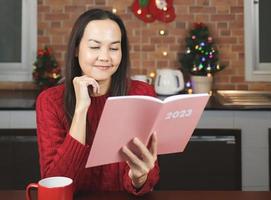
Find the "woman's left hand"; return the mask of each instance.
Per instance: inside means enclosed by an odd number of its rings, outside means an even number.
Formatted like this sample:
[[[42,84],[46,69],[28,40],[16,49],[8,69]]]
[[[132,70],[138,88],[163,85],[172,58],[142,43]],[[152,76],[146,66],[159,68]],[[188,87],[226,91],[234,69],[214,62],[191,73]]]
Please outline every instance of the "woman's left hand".
[[[147,179],[148,174],[150,170],[154,168],[156,159],[157,159],[157,138],[156,133],[153,133],[152,136],[150,149],[147,148],[138,138],[134,138],[132,142],[136,148],[138,153],[133,152],[133,151],[125,146],[122,149],[122,151],[125,155],[127,163],[128,164],[130,168],[129,172],[129,176],[131,179],[134,186],[134,187],[138,188],[142,187],[145,182]]]

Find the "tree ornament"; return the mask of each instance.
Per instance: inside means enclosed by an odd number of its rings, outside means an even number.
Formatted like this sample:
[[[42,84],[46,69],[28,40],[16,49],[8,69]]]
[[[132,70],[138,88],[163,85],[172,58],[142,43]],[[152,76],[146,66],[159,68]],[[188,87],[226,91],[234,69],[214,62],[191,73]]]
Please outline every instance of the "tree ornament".
[[[163,22],[168,23],[174,20],[176,16],[175,13],[175,11],[173,5],[173,0],[151,0],[149,5],[151,13],[153,13],[154,14],[156,19]]]
[[[147,22],[147,23],[155,21],[155,19],[151,12],[150,11],[148,6],[149,4],[149,0],[135,0],[132,6],[132,10],[137,17],[145,22]]]
[[[205,46],[205,44],[206,43],[202,42],[201,41],[200,46],[204,47],[202,46]]]
[[[208,42],[211,43],[213,39],[211,38],[213,37],[208,37]]]
[[[158,20],[167,23],[173,21],[176,17],[173,5],[173,0],[135,0],[132,5],[132,10],[137,17],[147,23],[154,22],[152,21]]]

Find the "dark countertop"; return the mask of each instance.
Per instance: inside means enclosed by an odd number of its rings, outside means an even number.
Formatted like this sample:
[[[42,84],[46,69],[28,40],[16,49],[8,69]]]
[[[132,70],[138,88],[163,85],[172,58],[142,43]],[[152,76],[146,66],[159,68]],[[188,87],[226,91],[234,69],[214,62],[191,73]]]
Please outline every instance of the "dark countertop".
[[[35,101],[38,94],[38,91],[36,90],[0,90],[0,110],[35,110]]]
[[[168,191],[153,191],[149,193],[142,196],[134,196],[126,192],[98,192],[84,193],[74,196],[74,200],[109,200],[107,199],[116,200],[128,200],[126,199],[135,200],[165,200],[163,199],[172,200],[180,199],[191,200],[239,200],[270,200],[271,192],[267,191],[182,191],[178,190],[172,191]],[[25,199],[25,190],[2,190],[0,193],[0,199],[8,199],[10,200]],[[32,196],[36,199],[36,190],[31,191]]]
[[[39,92],[36,90],[0,90],[0,110],[35,110],[35,101],[37,96]],[[214,96],[211,96],[205,110],[238,110],[242,111],[246,110],[251,111],[251,110],[258,111],[264,111],[271,110],[271,107],[256,106],[250,107],[252,106],[226,106],[221,104],[216,97],[216,95],[212,95]],[[163,96],[159,96],[160,99],[166,98]]]
[[[271,111],[271,107],[269,106],[266,107],[262,106],[251,106],[235,105],[236,106],[225,105],[221,104],[216,95],[212,95],[214,96],[211,96],[207,105],[205,109],[206,110],[225,110],[248,111]]]

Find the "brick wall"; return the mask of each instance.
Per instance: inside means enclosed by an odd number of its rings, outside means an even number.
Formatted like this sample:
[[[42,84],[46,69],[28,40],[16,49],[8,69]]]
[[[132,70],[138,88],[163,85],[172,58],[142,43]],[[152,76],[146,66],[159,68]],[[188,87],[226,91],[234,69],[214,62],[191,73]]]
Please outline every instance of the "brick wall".
[[[189,30],[194,22],[202,22],[208,25],[211,33],[218,48],[222,62],[227,63],[227,68],[215,75],[215,80],[214,87],[217,89],[271,90],[271,83],[260,83],[246,82],[244,79],[244,31],[243,8],[243,0],[175,0],[174,4],[176,15],[176,19],[172,22],[168,24],[157,22],[146,24],[135,17],[130,8],[134,0],[38,0],[38,44],[39,48],[43,47],[47,45],[52,47],[55,53],[57,59],[61,66],[64,66],[64,60],[68,38],[72,26],[76,18],[87,9],[97,7],[111,10],[113,7],[117,9],[117,13],[123,20],[126,26],[130,43],[131,66],[133,74],[139,73],[148,74],[158,68],[177,68],[180,66],[177,60],[177,54],[184,51],[184,40],[187,35]],[[166,29],[168,33],[165,37],[159,35],[159,29]],[[162,51],[168,51],[168,56],[163,56]]]

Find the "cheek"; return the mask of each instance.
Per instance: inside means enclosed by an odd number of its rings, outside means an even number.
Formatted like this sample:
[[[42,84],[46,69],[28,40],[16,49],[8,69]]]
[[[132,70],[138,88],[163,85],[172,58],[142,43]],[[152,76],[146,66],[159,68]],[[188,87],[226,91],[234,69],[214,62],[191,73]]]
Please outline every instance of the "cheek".
[[[95,59],[95,55],[93,53],[89,53],[86,51],[83,53],[79,53],[79,56],[78,57],[80,65],[84,65],[88,64],[93,63]]]
[[[118,54],[115,54],[112,56],[114,65],[119,65],[121,61],[122,57],[122,54],[120,53],[116,53]]]

